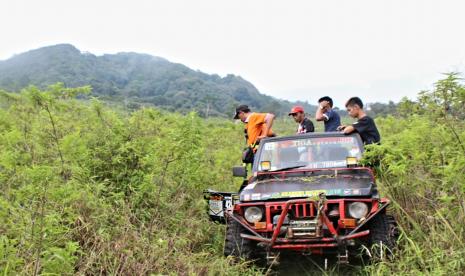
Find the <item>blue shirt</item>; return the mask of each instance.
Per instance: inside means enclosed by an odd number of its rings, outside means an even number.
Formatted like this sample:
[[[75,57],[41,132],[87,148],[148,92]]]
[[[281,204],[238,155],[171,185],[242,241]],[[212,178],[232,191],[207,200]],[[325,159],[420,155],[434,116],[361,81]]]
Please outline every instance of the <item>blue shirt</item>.
[[[337,131],[337,126],[338,128],[341,124],[340,121],[340,117],[338,113],[332,109],[331,109],[323,114],[323,115],[325,118],[324,124],[325,128],[325,132]]]

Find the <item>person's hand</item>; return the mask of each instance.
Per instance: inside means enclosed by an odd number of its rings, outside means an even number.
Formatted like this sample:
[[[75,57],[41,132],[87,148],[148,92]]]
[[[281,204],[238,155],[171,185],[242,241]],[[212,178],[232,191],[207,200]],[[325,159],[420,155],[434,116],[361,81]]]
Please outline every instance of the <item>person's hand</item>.
[[[327,101],[322,101],[320,104],[320,109],[322,109],[322,110],[328,107],[329,106],[329,102]]]
[[[259,141],[267,137],[266,135],[262,135],[258,137],[257,136],[257,141]]]
[[[343,131],[346,127],[345,125],[340,125],[342,126],[337,127],[338,132],[339,131]]]

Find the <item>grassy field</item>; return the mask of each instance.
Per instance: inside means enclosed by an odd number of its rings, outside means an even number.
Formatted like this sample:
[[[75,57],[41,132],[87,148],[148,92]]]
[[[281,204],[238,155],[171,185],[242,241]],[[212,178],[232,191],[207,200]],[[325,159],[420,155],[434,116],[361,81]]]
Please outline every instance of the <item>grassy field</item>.
[[[222,119],[202,119],[193,113],[185,115],[173,114],[149,108],[130,113],[106,106],[98,101],[83,102],[75,99],[77,94],[88,93],[88,88],[69,89],[56,84],[43,92],[31,87],[19,93],[0,92],[0,183],[2,191],[0,198],[0,274],[5,275],[60,275],[83,274],[100,275],[261,275],[266,271],[245,263],[232,263],[222,256],[224,226],[208,222],[202,192],[206,188],[236,191],[240,183],[231,176],[231,167],[240,163],[240,154],[244,144],[241,125]],[[395,202],[391,210],[399,221],[402,232],[394,259],[366,266],[332,267],[326,274],[400,275],[456,275],[465,271],[465,179],[465,161],[464,86],[453,74],[437,83],[435,90],[420,94],[417,101],[402,101],[397,117],[377,118],[377,124],[382,134],[382,144],[374,147],[366,157],[367,162],[378,160],[377,174],[381,191]],[[308,274],[322,274],[309,258],[300,263],[283,265],[278,271],[285,273],[290,270]],[[297,125],[288,118],[281,118],[276,121],[275,130],[280,135],[293,133]],[[316,123],[318,130],[323,124]]]

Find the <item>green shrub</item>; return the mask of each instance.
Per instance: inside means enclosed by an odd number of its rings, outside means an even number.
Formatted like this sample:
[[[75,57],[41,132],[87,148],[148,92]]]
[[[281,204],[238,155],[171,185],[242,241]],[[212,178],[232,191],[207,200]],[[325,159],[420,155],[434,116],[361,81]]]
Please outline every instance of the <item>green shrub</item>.
[[[433,91],[425,91],[421,93],[417,102],[405,100],[400,104],[401,117],[392,117],[376,120],[383,137],[381,146],[372,146],[366,157],[369,160],[379,160],[378,177],[382,192],[394,201],[394,211],[402,229],[400,249],[393,261],[367,267],[368,272],[383,274],[417,274],[421,273],[436,275],[454,274],[465,271],[465,205],[465,152],[463,143],[465,136],[464,109],[458,106],[463,106],[465,97],[464,88],[456,74],[449,74],[445,79],[438,82]]]
[[[208,187],[236,190],[239,184],[230,177],[230,167],[239,161],[242,138],[240,129],[233,123],[218,119],[203,120],[193,113],[187,115],[169,114],[153,109],[141,109],[131,114],[107,108],[98,101],[82,102],[75,99],[76,94],[89,92],[89,88],[68,89],[59,84],[50,87],[46,92],[33,87],[23,90],[20,95],[2,92],[2,105],[0,121],[0,184],[3,192],[0,196],[0,272],[4,274],[42,274],[46,275],[87,274],[148,274],[152,273],[171,274],[254,274],[258,272],[244,264],[230,265],[228,260],[222,258],[222,227],[209,222],[205,215],[202,190]]]
[[[78,101],[75,96],[89,92],[89,87],[71,89],[57,84],[43,92],[32,86],[17,94],[0,92],[0,253],[0,273],[5,275],[28,274],[61,275],[77,274],[144,275],[150,274],[255,275],[263,272],[247,263],[233,264],[222,256],[224,226],[208,222],[201,190],[211,187],[220,190],[236,191],[240,183],[232,178],[230,168],[240,162],[240,153],[243,146],[242,126],[219,118],[201,119],[194,112],[187,115],[172,114],[149,108],[143,108],[129,114],[125,111],[107,107],[98,101]],[[465,271],[465,177],[465,161],[464,86],[454,73],[437,83],[435,90],[422,92],[417,101],[404,100],[399,104],[398,117],[388,117],[376,120],[382,134],[382,144],[373,146],[366,154],[366,162],[378,164],[376,170],[381,191],[394,202],[392,209],[401,227],[400,247],[393,260],[354,268],[351,272],[361,274],[431,274],[435,275],[456,274]],[[293,134],[295,124],[287,118],[276,121],[275,131],[280,134]]]

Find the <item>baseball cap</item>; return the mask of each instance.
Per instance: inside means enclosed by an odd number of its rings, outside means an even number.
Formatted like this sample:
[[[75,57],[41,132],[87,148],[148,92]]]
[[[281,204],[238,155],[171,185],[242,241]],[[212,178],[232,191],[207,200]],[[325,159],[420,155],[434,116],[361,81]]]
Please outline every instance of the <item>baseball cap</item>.
[[[300,112],[304,113],[304,110],[302,106],[294,106],[291,110],[289,114],[288,114],[289,116],[293,114],[299,113]]]
[[[239,119],[238,115],[239,115],[240,112],[250,112],[250,110],[248,106],[246,105],[239,105],[236,109],[236,110],[235,114],[234,119]]]

